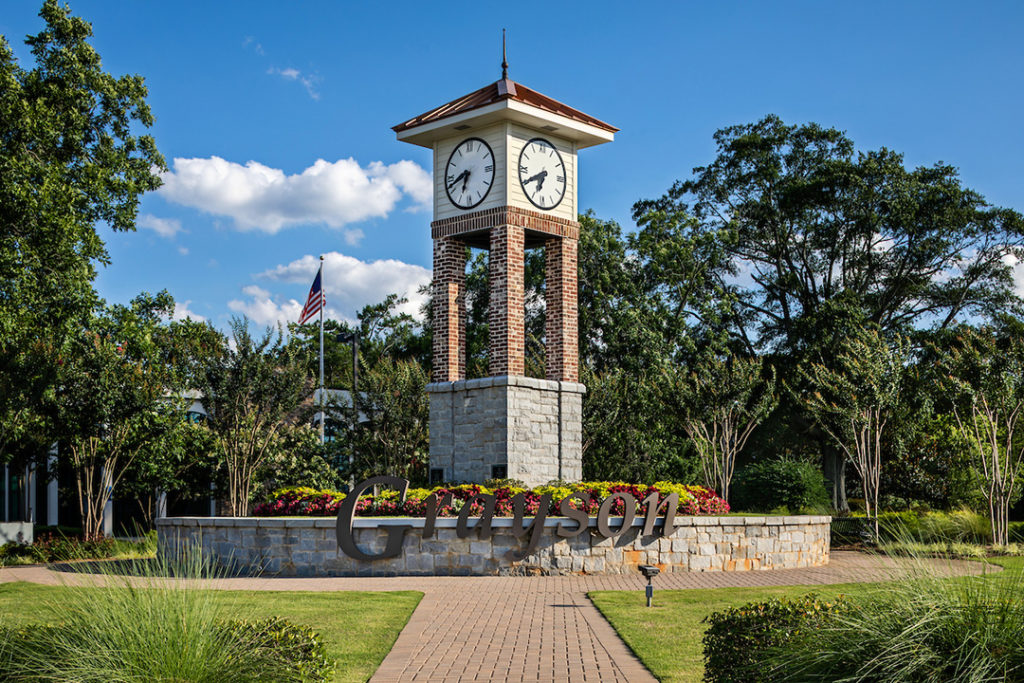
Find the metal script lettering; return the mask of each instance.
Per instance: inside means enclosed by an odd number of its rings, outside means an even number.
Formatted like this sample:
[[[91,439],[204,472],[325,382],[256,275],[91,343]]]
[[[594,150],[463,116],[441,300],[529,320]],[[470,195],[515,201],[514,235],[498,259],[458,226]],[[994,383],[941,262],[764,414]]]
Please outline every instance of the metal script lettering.
[[[600,507],[597,519],[597,531],[606,538],[613,538],[621,534],[631,527],[635,518],[637,503],[635,498],[629,492],[616,492],[605,498]],[[621,526],[616,530],[612,530],[609,523],[612,508],[617,499],[622,499],[624,507],[624,515]]]
[[[497,501],[494,495],[480,493],[466,500],[459,514],[456,529],[457,538],[465,538],[469,536],[471,531],[467,524],[472,504],[478,500],[483,501],[484,509],[474,528],[478,533],[480,539],[489,539],[492,534],[491,526]]]
[[[529,532],[529,538],[525,548],[511,549],[506,553],[506,557],[515,561],[523,559],[534,551],[538,545],[548,511],[550,506],[551,494],[547,493],[541,497],[536,515],[530,524],[524,527],[523,521],[526,504],[525,493],[521,492],[512,497],[513,511],[513,516],[512,534],[520,539]]]
[[[376,485],[381,485],[399,490],[399,505],[404,504],[409,484],[408,480],[391,476],[377,476],[364,481],[346,496],[339,507],[336,525],[336,534],[338,546],[347,555],[359,560],[373,560],[393,558],[400,555],[405,532],[413,525],[383,525],[379,528],[386,529],[387,539],[384,550],[377,554],[364,553],[355,543],[353,531],[353,521],[356,506],[361,495],[366,491]]]
[[[451,492],[446,492],[440,499],[436,493],[432,493],[425,501],[426,506],[425,511],[425,521],[422,534],[423,538],[428,539],[433,537],[438,513],[446,506],[451,505],[453,497]]]
[[[408,524],[380,525],[387,535],[384,551],[376,554],[365,553],[355,545],[353,530],[354,513],[360,496],[374,486],[381,485],[398,490],[400,494],[399,504],[404,504],[409,486],[409,480],[390,476],[377,476],[362,482],[346,496],[339,508],[336,531],[338,545],[345,554],[359,560],[375,560],[396,557],[401,554],[405,531],[414,527]],[[528,535],[526,546],[506,552],[507,559],[518,561],[533,553],[538,546],[551,503],[551,493],[544,494],[540,499],[537,513],[525,527],[526,505],[525,492],[512,497],[513,517],[511,532],[518,540]],[[634,525],[637,509],[637,500],[629,492],[617,492],[604,499],[599,508],[596,524],[596,533],[606,538],[616,538]],[[493,536],[493,519],[497,502],[495,495],[481,493],[465,501],[458,515],[456,534],[458,538],[468,538],[475,530],[481,540]],[[585,509],[591,502],[589,495],[578,492],[565,497],[558,502],[558,513],[567,519],[558,521],[555,532],[559,538],[572,538],[587,532],[590,518]],[[639,504],[646,507],[642,534],[649,537],[656,533],[655,522],[664,510],[664,524],[660,535],[669,536],[674,533],[679,501],[678,493],[670,493],[659,503],[659,493],[653,491]],[[435,535],[437,517],[444,508],[452,504],[453,494],[448,492],[441,496],[433,493],[425,499],[425,516],[422,537],[428,539]],[[612,529],[610,522],[613,507],[619,499],[624,505],[622,524]],[[482,514],[473,527],[469,525],[471,509],[475,502],[482,502]],[[572,507],[573,499],[583,504],[580,508]]]
[[[678,507],[679,499],[679,493],[670,493],[659,506],[659,492],[654,491],[645,498],[641,504],[647,506],[642,536],[653,536],[655,526],[655,522],[662,507],[665,508],[664,524],[662,528],[662,536],[669,536],[673,534],[675,529],[674,522]]]
[[[584,509],[579,509],[571,507],[571,501],[574,499],[581,501],[584,506],[588,505],[590,501],[589,495],[585,495],[581,493],[573,493],[563,498],[559,504],[559,511],[562,516],[574,520],[577,524],[576,529],[569,529],[565,523],[560,521],[556,531],[557,535],[562,538],[571,538],[579,535],[588,529],[589,521],[589,517]]]

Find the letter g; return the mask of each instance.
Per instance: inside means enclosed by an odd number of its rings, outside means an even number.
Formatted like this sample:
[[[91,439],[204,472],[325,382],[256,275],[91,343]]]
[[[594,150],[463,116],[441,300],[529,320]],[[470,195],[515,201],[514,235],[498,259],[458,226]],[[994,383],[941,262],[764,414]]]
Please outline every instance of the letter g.
[[[384,551],[375,555],[365,553],[356,546],[353,533],[353,522],[356,506],[361,495],[367,490],[378,484],[400,491],[400,504],[404,504],[410,481],[402,478],[390,476],[377,476],[364,481],[349,492],[339,507],[336,525],[337,544],[345,554],[357,560],[375,560],[395,557],[401,554],[404,532],[413,527],[409,525],[381,525],[380,529],[386,529],[387,539]]]

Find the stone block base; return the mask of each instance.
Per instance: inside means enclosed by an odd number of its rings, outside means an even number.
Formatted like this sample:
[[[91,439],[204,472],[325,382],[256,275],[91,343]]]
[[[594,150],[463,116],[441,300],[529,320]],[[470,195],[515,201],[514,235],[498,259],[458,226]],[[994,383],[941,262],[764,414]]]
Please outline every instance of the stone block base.
[[[33,543],[33,524],[30,522],[0,522],[0,545],[12,542],[27,544]]]
[[[582,477],[582,398],[586,388],[580,383],[537,379],[515,376],[503,376],[453,382],[432,383],[427,386],[430,402],[430,468],[443,470],[444,481],[480,483],[503,471],[507,477],[521,480],[529,487],[545,484],[552,480],[579,481]]]

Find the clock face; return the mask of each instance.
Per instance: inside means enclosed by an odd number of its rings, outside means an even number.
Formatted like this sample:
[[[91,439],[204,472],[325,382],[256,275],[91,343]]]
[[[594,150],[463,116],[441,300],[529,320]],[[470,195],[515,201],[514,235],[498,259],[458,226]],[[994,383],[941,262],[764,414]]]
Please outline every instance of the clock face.
[[[450,155],[445,172],[445,188],[450,201],[459,208],[468,209],[478,205],[487,195],[493,183],[495,170],[493,152],[484,140],[477,138],[468,138],[460,143]]]
[[[521,151],[519,159],[519,178],[522,189],[531,203],[543,210],[549,210],[558,206],[564,196],[566,187],[566,170],[561,156],[553,144],[543,138],[535,138],[528,141]]]

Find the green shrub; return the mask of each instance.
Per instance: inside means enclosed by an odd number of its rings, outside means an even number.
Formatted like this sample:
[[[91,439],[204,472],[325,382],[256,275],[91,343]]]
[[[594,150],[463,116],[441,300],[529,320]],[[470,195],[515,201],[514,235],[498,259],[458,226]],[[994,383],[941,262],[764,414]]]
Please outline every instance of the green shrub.
[[[881,548],[887,555],[906,555],[918,557],[935,557],[969,559],[983,559],[993,556],[1010,556],[1015,557],[1024,556],[1024,545],[1017,543],[1012,543],[1006,546],[990,547],[974,543],[934,542],[927,543],[912,541],[890,541],[881,543]]]
[[[155,555],[156,546],[156,534],[153,530],[137,541],[108,538],[85,540],[80,537],[61,533],[39,533],[32,544],[7,543],[0,547],[0,566],[16,564],[59,562],[84,559],[105,559],[117,557],[143,557]]]
[[[703,619],[709,626],[703,638],[705,669],[704,680],[710,683],[754,683],[761,681],[774,680],[765,664],[771,653],[785,644],[794,634],[815,629],[827,615],[839,613],[846,608],[845,600],[822,601],[812,594],[796,600],[772,599],[714,613]]]
[[[239,645],[246,658],[255,654],[259,657],[267,656],[283,663],[304,681],[320,682],[329,680],[334,668],[334,663],[327,657],[325,646],[319,634],[308,627],[295,625],[282,618],[276,617],[254,621],[229,621],[228,628],[233,640]]]
[[[964,509],[950,512],[905,510],[901,511],[888,511],[879,514],[879,525],[882,543],[955,544],[991,544],[991,528],[987,517],[971,510]],[[839,545],[860,540],[857,536],[843,531],[852,527],[836,518],[833,522],[833,543]],[[866,520],[862,513],[849,516],[855,519]]]
[[[991,542],[991,528],[987,517],[971,510],[964,509],[948,512],[936,511],[926,512],[906,511],[881,513],[878,518],[883,539],[927,543],[974,543],[983,544]]]
[[[829,500],[822,473],[818,467],[806,461],[791,459],[780,459],[754,463],[737,472],[733,485],[730,503],[733,509],[765,512],[781,507],[794,511],[823,511],[829,508]]]
[[[921,518],[920,541],[929,542],[991,543],[992,539],[990,522],[986,516],[967,509],[963,509],[945,513],[939,512],[926,514]]]

